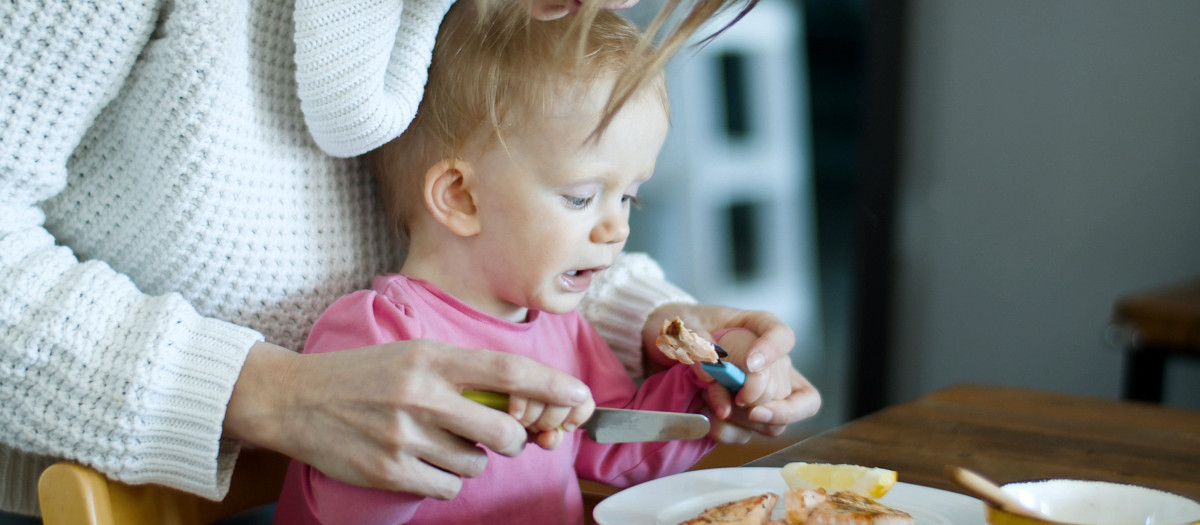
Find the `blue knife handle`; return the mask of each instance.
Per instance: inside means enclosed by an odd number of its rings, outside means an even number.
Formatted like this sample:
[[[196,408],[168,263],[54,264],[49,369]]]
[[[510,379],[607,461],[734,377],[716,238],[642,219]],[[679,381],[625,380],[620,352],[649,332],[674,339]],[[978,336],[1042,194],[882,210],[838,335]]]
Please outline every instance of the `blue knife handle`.
[[[702,363],[702,368],[720,384],[734,394],[740,390],[744,384],[746,377],[745,373],[735,365],[726,361],[720,361],[716,363]]]

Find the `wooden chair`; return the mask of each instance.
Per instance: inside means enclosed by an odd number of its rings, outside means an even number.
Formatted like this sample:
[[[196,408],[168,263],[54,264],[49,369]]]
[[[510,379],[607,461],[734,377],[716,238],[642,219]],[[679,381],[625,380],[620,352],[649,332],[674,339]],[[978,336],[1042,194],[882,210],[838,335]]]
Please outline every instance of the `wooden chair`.
[[[204,525],[276,501],[283,484],[289,458],[267,450],[245,450],[240,454],[227,497],[221,503],[159,485],[131,485],[111,480],[94,469],[66,461],[56,463],[43,472],[38,483],[39,502],[44,525]],[[615,490],[597,485],[598,491],[585,484],[583,493],[587,523],[591,523],[592,508]]]
[[[163,486],[151,484],[132,485],[110,480],[94,469],[70,462],[58,462],[44,471],[38,482],[39,503],[45,525],[204,525],[275,501],[282,486],[287,467],[287,458],[266,449],[243,450],[239,456],[228,495],[223,501],[217,502]]]
[[[1200,358],[1200,279],[1198,279],[1120,297],[1115,303],[1108,338],[1125,350],[1125,380],[1123,396],[1128,399],[1158,403],[1162,401],[1164,372],[1169,356]]]

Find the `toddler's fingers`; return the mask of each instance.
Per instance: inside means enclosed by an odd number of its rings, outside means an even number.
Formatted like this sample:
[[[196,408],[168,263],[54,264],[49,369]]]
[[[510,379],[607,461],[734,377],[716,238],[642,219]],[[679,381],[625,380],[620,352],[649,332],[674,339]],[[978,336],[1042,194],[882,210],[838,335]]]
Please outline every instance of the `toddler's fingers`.
[[[545,430],[535,428],[535,424],[545,413],[547,405],[540,401],[530,399],[526,401],[525,406],[520,416],[514,415],[524,427],[536,430]],[[511,404],[510,406],[510,414],[511,412]]]
[[[535,441],[539,446],[545,450],[552,450],[558,447],[563,442],[563,430],[555,428],[551,430],[538,432],[536,436]]]
[[[727,389],[714,381],[708,384],[706,391],[706,397],[714,417],[719,420],[723,420],[730,416],[733,409],[733,396]]]
[[[525,416],[529,403],[529,399],[519,396],[509,395],[508,402],[508,414],[519,421],[522,421]]]
[[[539,416],[535,420],[531,421],[530,428],[542,432],[558,429],[566,421],[568,416],[572,412],[572,407],[567,407],[551,405],[546,405]]]
[[[595,408],[595,404],[593,400],[589,401],[572,409],[561,425],[563,429],[568,432],[573,432],[583,424],[593,415]]]

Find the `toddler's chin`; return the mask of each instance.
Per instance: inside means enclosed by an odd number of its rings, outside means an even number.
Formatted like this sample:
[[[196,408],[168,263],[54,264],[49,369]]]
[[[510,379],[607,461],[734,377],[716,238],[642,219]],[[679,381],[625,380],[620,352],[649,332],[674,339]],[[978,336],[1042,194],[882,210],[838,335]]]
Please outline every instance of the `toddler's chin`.
[[[576,309],[580,304],[582,297],[572,300],[565,298],[558,300],[545,302],[533,308],[549,313],[559,315],[568,313]]]

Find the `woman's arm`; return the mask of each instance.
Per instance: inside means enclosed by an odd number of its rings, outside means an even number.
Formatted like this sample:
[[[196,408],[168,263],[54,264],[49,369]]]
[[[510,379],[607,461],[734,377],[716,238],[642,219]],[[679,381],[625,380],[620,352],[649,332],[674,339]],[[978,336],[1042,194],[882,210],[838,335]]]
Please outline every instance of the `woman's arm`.
[[[454,0],[297,0],[295,6],[296,80],[307,127],[316,142],[325,152],[338,157],[350,157],[368,152],[399,136],[414,117],[423,94],[439,24]]]
[[[81,262],[44,228],[45,216],[38,204],[60,192],[67,185],[67,160],[103,107],[116,97],[156,26],[159,14],[156,4],[6,2],[0,5],[4,48],[0,50],[0,106],[6,110],[0,121],[0,421],[0,442],[17,452],[13,462],[1,462],[0,481],[6,495],[22,492],[11,487],[35,483],[37,472],[27,471],[25,462],[34,455],[70,458],[91,465],[111,477],[133,483],[156,482],[215,498],[224,494],[231,465],[218,465],[218,456],[232,460],[233,443],[221,443],[221,416],[244,356],[259,335],[253,331],[201,317],[177,295],[153,297],[142,294],[128,279],[100,261]],[[4,507],[25,512],[35,509],[36,501],[6,501]]]

